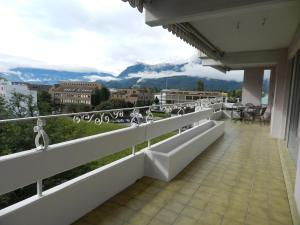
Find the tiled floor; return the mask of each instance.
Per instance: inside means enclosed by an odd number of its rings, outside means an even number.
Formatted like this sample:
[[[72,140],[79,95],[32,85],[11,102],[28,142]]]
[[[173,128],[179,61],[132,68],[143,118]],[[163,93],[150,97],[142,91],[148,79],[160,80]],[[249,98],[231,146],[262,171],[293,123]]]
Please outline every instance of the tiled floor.
[[[205,225],[291,225],[292,221],[277,145],[275,140],[270,138],[268,134],[268,127],[257,124],[245,124],[226,122],[226,134],[197,158],[172,181],[167,183],[145,177],[124,191],[100,206],[79,220],[73,225],[130,224],[143,225],[147,224],[152,225],[190,225],[194,224]]]

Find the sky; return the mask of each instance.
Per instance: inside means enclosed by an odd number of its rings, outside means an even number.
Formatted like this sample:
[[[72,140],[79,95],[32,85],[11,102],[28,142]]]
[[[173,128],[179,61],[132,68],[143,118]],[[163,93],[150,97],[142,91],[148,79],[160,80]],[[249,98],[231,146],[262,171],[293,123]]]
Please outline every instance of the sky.
[[[185,72],[190,72],[196,75],[224,77],[224,79],[242,80],[242,72],[231,72],[225,75],[211,68],[193,64],[198,55],[198,51],[161,27],[149,27],[144,22],[144,15],[129,6],[129,4],[119,0],[0,0],[0,13],[1,17],[0,24],[1,33],[0,38],[0,71],[6,70],[12,67],[21,66],[50,68],[83,71],[103,71],[117,75],[128,66],[140,62],[149,64],[190,62]],[[145,74],[145,76],[153,76],[157,74]]]

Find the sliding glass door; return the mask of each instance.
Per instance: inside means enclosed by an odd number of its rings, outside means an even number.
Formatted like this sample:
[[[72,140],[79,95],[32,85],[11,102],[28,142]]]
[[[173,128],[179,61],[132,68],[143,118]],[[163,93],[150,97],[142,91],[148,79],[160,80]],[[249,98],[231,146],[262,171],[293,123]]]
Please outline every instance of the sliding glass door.
[[[292,73],[291,85],[289,102],[288,117],[287,138],[288,148],[296,164],[298,155],[300,140],[300,118],[299,120],[300,114],[300,52],[298,52],[294,58],[293,60],[291,73]]]

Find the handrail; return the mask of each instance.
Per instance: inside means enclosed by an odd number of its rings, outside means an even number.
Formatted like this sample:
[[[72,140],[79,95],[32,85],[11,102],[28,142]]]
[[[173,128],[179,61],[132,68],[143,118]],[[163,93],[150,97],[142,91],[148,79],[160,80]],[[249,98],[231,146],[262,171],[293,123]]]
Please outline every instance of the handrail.
[[[145,141],[150,140],[163,134],[197,122],[203,119],[208,118],[213,114],[213,109],[205,109],[200,111],[190,113],[183,115],[179,115],[162,120],[145,123],[139,126],[133,126],[118,130],[112,131],[61,143],[51,145],[45,150],[37,150],[33,149],[0,157],[0,176],[2,179],[2,183],[0,187],[0,194],[7,193],[16,189],[32,183],[37,182],[38,195],[42,195],[42,180],[65,171],[117,152]],[[6,175],[9,170],[9,176]]]
[[[22,121],[33,120],[42,119],[53,118],[71,116],[76,116],[84,114],[97,114],[115,112],[124,111],[128,111],[136,109],[136,110],[143,109],[149,109],[157,107],[161,108],[161,109],[181,107],[193,107],[197,105],[203,106],[201,105],[207,106],[207,104],[222,102],[223,102],[223,98],[205,98],[207,99],[202,99],[192,102],[179,103],[169,104],[163,104],[153,105],[134,107],[124,108],[105,110],[87,111],[83,112],[71,113],[67,113],[50,115],[38,116],[26,117],[16,118],[6,119],[0,120],[0,124],[2,123],[13,122]]]

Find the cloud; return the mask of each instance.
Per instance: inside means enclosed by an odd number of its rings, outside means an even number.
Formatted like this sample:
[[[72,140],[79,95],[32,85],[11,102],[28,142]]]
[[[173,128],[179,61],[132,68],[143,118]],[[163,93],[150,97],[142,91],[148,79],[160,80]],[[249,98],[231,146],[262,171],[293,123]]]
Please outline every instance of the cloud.
[[[105,76],[93,75],[86,75],[88,76],[83,76],[84,78],[92,82],[94,82],[98,80],[105,81],[109,81],[118,80],[118,78],[109,76]]]
[[[199,62],[200,61],[190,61],[190,62],[186,64],[182,67],[180,72],[172,71],[173,70],[158,72],[148,71],[136,73],[132,73],[127,76],[132,77],[142,78],[138,81],[140,81],[143,79],[148,79],[168,77],[187,75],[192,76],[215,79],[228,80],[242,81],[243,79],[243,71],[232,71],[228,72],[225,74],[211,67],[202,66]]]
[[[16,65],[64,68],[90,68],[94,71],[107,71],[117,74],[128,66],[140,61],[150,64],[155,64],[165,62],[184,62],[197,55],[197,50],[188,45],[161,27],[152,28],[144,24],[144,15],[139,13],[136,9],[131,8],[128,3],[118,0],[61,0],[57,1],[49,0],[0,0],[0,7],[1,18],[0,23],[1,30],[0,41],[0,54],[14,57],[14,61],[11,61],[9,65],[0,59],[0,68]],[[21,59],[29,59],[26,63]]]

